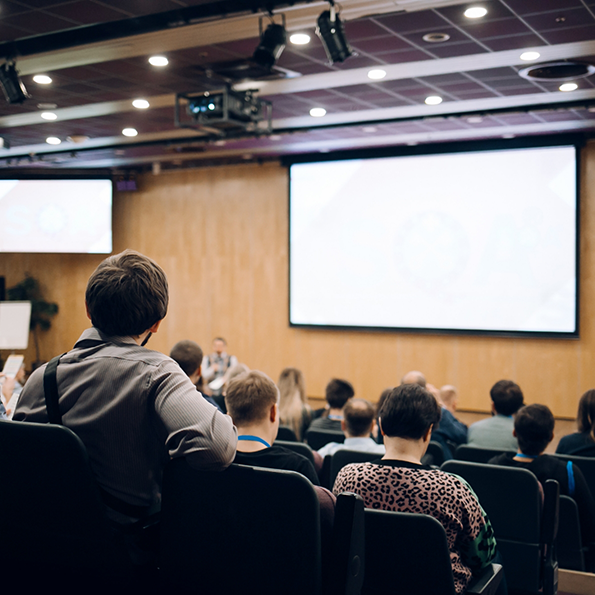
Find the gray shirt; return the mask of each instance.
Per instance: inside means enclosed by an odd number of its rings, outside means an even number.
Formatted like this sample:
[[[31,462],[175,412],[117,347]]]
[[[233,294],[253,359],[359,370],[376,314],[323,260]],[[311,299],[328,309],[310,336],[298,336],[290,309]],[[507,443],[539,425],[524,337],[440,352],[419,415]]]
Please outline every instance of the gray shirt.
[[[505,416],[497,414],[489,418],[481,420],[472,424],[469,428],[468,433],[468,444],[473,446],[506,450],[518,450],[518,441],[512,434],[514,427],[514,421],[512,417]]]
[[[63,424],[75,432],[86,446],[93,471],[99,483],[106,491],[128,503],[139,506],[151,506],[159,500],[162,468],[170,457],[186,456],[191,465],[204,469],[224,469],[234,460],[237,442],[237,432],[229,416],[224,415],[203,398],[175,361],[161,353],[141,347],[130,337],[106,337],[97,328],[86,329],[79,340],[104,341],[92,347],[76,347],[63,356],[57,370],[59,403]],[[44,366],[32,374],[22,391],[13,420],[44,423],[48,421],[43,388]]]
[[[317,451],[323,458],[328,455],[331,455],[338,451],[343,449],[375,453],[381,455],[385,455],[385,447],[383,444],[379,444],[370,437],[355,437],[351,438],[346,438],[343,443],[330,442]]]

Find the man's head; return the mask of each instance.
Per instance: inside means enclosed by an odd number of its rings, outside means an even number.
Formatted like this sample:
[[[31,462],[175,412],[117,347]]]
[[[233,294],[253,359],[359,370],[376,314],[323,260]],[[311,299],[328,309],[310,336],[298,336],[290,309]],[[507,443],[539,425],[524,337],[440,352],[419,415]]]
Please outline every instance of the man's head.
[[[213,341],[213,348],[214,352],[220,355],[225,351],[226,347],[226,340],[221,337],[216,337]]]
[[[348,400],[343,409],[343,415],[342,428],[347,437],[369,437],[373,427],[375,419],[375,409],[373,405],[365,399],[356,398],[352,398]]]
[[[107,335],[112,336],[140,336],[165,317],[168,306],[168,283],[164,271],[151,259],[135,251],[127,250],[121,253],[107,258],[98,266],[89,279],[85,296],[88,315],[94,326]]]
[[[427,434],[431,427],[437,424],[441,417],[441,409],[434,396],[417,384],[402,384],[394,389],[385,400],[379,412],[380,423],[383,434],[389,437],[395,437],[412,440],[419,440]]]
[[[523,405],[523,394],[519,386],[514,382],[510,380],[500,380],[490,389],[490,394],[495,412],[501,415],[510,416],[515,414]]]
[[[416,384],[423,388],[426,388],[426,378],[421,372],[417,371],[411,371],[404,375],[401,381],[401,385],[412,384]]]
[[[519,448],[524,455],[537,456],[544,452],[547,446],[553,438],[553,434],[555,422],[553,415],[549,408],[544,405],[535,404],[522,407],[516,414],[514,424],[514,434],[518,440]]]
[[[577,421],[579,431],[585,433],[590,433],[592,437],[595,437],[595,389],[590,389],[583,394],[579,402]]]
[[[225,402],[228,412],[236,426],[241,427],[262,424],[268,422],[278,424],[277,407],[279,396],[279,392],[274,382],[265,374],[259,371],[254,370],[238,376],[228,384],[225,398]]]
[[[349,399],[354,396],[354,390],[352,385],[348,381],[339,379],[332,379],[327,385],[325,391],[326,395],[326,399],[331,409],[342,409]]]
[[[178,363],[187,376],[191,377],[195,375],[199,372],[203,358],[203,352],[201,348],[196,342],[189,340],[182,340],[175,344],[170,353],[170,357]]]

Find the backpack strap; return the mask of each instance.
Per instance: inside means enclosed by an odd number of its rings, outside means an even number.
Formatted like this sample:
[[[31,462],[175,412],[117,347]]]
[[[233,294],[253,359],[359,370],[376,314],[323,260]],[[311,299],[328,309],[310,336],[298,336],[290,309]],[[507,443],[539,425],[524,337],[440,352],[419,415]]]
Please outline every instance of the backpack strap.
[[[568,461],[567,466],[568,482],[569,496],[574,497],[575,491],[575,481],[572,461]]]
[[[49,423],[53,424],[62,425],[62,417],[59,408],[59,396],[57,382],[57,368],[60,362],[61,357],[66,354],[62,354],[51,359],[46,367],[44,374],[43,381],[46,407],[48,415]]]

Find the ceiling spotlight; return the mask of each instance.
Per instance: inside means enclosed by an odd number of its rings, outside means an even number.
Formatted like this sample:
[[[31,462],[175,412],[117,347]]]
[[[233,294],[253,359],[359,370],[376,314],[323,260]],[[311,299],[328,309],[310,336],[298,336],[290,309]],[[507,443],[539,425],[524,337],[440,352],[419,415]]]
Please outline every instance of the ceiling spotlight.
[[[55,137],[50,137],[46,138],[46,143],[49,144],[53,145],[57,145],[61,144],[61,140],[59,138]]]
[[[39,74],[41,75],[36,75],[33,77],[33,81],[39,84],[43,85],[47,85],[52,83],[52,80],[50,76]]]
[[[430,33],[423,35],[422,39],[429,43],[442,43],[447,41],[450,39],[450,35],[446,33],[437,32],[435,33]]]
[[[385,70],[381,69],[373,69],[369,71],[367,77],[373,80],[378,80],[383,79],[386,75],[387,74]]]
[[[262,17],[259,22],[260,30],[260,41],[252,56],[252,60],[258,64],[267,68],[272,68],[284,50],[286,42],[286,32],[284,26],[276,23],[270,23],[264,31],[262,31]]]
[[[42,112],[40,115],[41,118],[48,121],[52,121],[56,120],[58,116],[55,113],[51,112]]]
[[[330,10],[324,12],[318,17],[317,22],[316,34],[321,40],[326,52],[328,58],[331,64],[337,62],[342,62],[352,55],[353,51],[346,37],[343,23],[340,19],[340,15],[336,13],[336,9],[332,1],[331,3]]]
[[[576,90],[579,86],[575,83],[570,82],[572,83],[565,83],[559,86],[559,90],[563,92],[568,92]]]
[[[164,56],[151,56],[148,61],[152,65],[158,67],[162,67],[167,66],[169,62],[167,58]]]
[[[366,126],[362,128],[362,130],[363,132],[371,134],[377,132],[377,128],[373,126]]]
[[[126,128],[122,130],[122,134],[125,136],[130,137],[134,137],[138,135],[138,133],[136,129],[132,128]]]
[[[310,110],[310,116],[315,117],[322,117],[326,115],[326,110],[323,108],[319,107],[315,107]]]
[[[20,104],[30,97],[24,85],[20,79],[14,62],[5,62],[0,68],[0,86],[5,95],[6,101],[10,104]]]
[[[484,17],[488,12],[486,8],[477,6],[475,7],[470,7],[464,12],[464,16],[470,19],[475,19]]]
[[[305,45],[309,43],[311,39],[309,34],[302,33],[295,33],[290,36],[290,41],[292,44],[299,45]]]
[[[527,51],[525,52],[524,52],[520,55],[520,59],[524,61],[533,61],[539,59],[540,55],[540,53],[535,51]]]
[[[442,97],[438,96],[429,96],[425,99],[425,103],[428,105],[436,105],[441,104],[443,100]]]
[[[467,122],[471,124],[476,124],[481,123],[483,122],[483,118],[480,116],[472,116],[467,118]]]
[[[133,107],[137,108],[138,109],[146,109],[150,107],[150,105],[148,101],[144,99],[135,99],[132,103]]]

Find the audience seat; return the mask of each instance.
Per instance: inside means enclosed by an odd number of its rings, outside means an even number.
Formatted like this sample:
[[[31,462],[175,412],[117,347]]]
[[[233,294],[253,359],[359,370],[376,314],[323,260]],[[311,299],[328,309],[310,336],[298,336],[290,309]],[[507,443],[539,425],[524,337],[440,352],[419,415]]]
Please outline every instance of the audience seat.
[[[297,437],[293,429],[288,426],[280,425],[278,429],[276,440],[277,441],[281,440],[284,441],[298,442]]]
[[[164,473],[162,502],[160,567],[162,572],[162,587],[167,592],[233,593],[252,592],[261,595],[316,595],[322,593],[322,549],[319,500],[311,483],[299,473],[233,464],[223,472],[198,471],[190,467],[184,458],[169,461]],[[343,531],[342,535],[350,535],[354,540],[332,540],[343,552],[333,551],[328,560],[344,562],[338,571],[330,574],[342,584],[340,590],[332,593],[356,593],[362,581],[361,556],[353,546],[360,539],[355,513],[363,514],[363,502],[356,495],[343,495],[336,508],[334,529]]]
[[[382,458],[382,454],[343,449],[337,451],[332,455],[325,457],[325,464],[327,458],[329,459],[328,466],[328,477],[326,487],[331,490],[337,475],[343,467],[351,463],[369,462]],[[323,473],[325,468],[323,465]]]
[[[560,517],[557,541],[557,550],[559,567],[564,569],[585,572],[585,552],[582,543],[578,507],[575,501],[569,496],[560,495]]]
[[[430,441],[427,450],[425,454],[422,458],[421,462],[426,465],[435,466],[439,467],[441,465],[445,462],[446,458],[444,450],[442,446],[439,442],[434,441]]]
[[[487,463],[492,458],[501,454],[515,451],[479,447],[463,444],[457,447],[454,453],[454,459],[479,463]]]
[[[311,448],[306,444],[298,442],[293,441],[275,440],[274,445],[281,446],[299,454],[305,457],[315,466],[315,461],[313,452]]]
[[[446,534],[442,525],[434,518],[427,515],[366,509],[365,516],[366,567],[362,595],[378,595],[384,593],[396,593],[406,595],[456,595]],[[479,577],[474,579],[465,593],[480,593],[484,595],[492,595],[496,590],[502,578],[502,566],[493,563]]]
[[[565,461],[572,461],[575,466],[579,467],[586,481],[593,496],[595,497],[595,457],[586,457],[573,455],[559,454],[555,454],[554,456]]]
[[[558,566],[554,546],[558,529],[559,499],[559,484],[549,479],[543,489],[534,474],[525,469],[514,468],[452,460],[444,463],[440,469],[459,475],[470,484],[492,523],[502,560],[509,590],[513,593],[519,592],[537,595],[554,595],[557,591],[557,572]]]
[[[343,432],[334,431],[330,430],[308,429],[306,433],[306,443],[314,450],[318,450],[328,443],[332,442],[343,443],[345,438]]]
[[[2,588],[8,593],[56,590],[63,592],[87,592],[92,588],[105,589],[137,586],[126,549],[122,542],[115,539],[105,513],[98,486],[90,468],[86,450],[79,438],[70,430],[62,426],[0,420],[0,450],[2,454],[2,484],[0,492],[0,556],[3,566]]]

